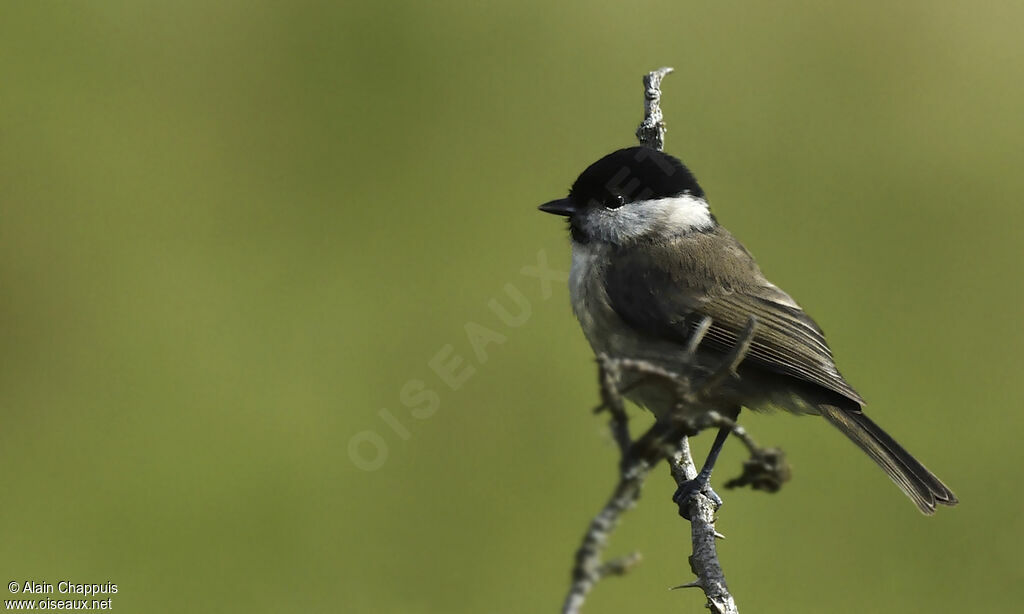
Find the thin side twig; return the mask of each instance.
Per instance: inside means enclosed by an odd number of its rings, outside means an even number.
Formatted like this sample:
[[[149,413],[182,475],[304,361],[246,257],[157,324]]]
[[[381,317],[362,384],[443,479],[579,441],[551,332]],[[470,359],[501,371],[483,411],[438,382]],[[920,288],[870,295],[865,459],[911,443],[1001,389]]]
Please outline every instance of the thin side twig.
[[[664,136],[666,131],[660,106],[661,92],[660,88],[662,79],[674,70],[670,67],[662,67],[645,75],[643,80],[645,92],[644,101],[644,119],[636,131],[636,136],[641,145],[645,145],[661,151],[664,144]]]
[[[631,439],[628,426],[628,418],[619,392],[619,385],[621,378],[621,372],[619,364],[611,360],[603,353],[598,356],[599,370],[599,388],[601,392],[602,405],[599,409],[607,409],[611,414],[610,428],[614,439],[619,448],[621,456],[625,457],[631,443]]]
[[[635,552],[628,556],[605,563],[602,562],[602,554],[611,533],[617,525],[622,514],[634,505],[639,497],[642,486],[652,466],[644,461],[639,459],[620,472],[620,479],[612,495],[603,508],[592,521],[576,554],[571,584],[562,609],[562,614],[577,614],[581,609],[587,595],[596,583],[608,575],[623,575],[641,560],[641,555]]]

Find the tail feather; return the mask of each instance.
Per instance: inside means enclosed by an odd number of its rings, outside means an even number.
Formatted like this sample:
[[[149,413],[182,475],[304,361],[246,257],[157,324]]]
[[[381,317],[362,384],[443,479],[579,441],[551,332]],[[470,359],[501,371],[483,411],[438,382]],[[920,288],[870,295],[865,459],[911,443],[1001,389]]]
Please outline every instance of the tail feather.
[[[959,502],[953,492],[882,429],[861,412],[845,410],[831,405],[819,405],[823,416],[841,431],[873,459],[918,507],[924,514],[931,515],[939,504],[952,506]]]

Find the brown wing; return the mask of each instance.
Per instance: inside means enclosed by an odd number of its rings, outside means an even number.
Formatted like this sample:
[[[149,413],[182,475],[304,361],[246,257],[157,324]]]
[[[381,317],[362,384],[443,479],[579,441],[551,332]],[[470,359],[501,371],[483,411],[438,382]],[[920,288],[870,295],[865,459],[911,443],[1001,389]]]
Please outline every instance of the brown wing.
[[[758,319],[754,337],[743,363],[785,375],[820,386],[862,405],[863,400],[838,372],[821,329],[789,296],[764,278],[750,254],[725,229],[717,228],[711,233],[696,233],[685,235],[666,245],[647,244],[616,248],[606,271],[606,290],[612,307],[625,322],[640,333],[684,343],[706,315],[713,321],[700,348],[725,353],[734,348],[751,315]]]

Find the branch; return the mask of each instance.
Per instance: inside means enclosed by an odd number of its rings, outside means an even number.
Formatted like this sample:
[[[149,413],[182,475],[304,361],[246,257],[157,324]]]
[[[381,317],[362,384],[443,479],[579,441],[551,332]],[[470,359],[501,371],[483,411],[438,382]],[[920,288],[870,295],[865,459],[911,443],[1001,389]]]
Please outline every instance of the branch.
[[[611,415],[611,427],[621,452],[619,481],[608,502],[592,521],[576,554],[570,589],[563,606],[563,614],[579,613],[588,592],[604,577],[613,573],[620,575],[641,560],[636,552],[621,560],[602,564],[602,552],[621,515],[638,501],[644,481],[652,468],[663,459],[669,459],[674,476],[679,484],[697,475],[689,450],[687,436],[714,426],[743,431],[735,423],[706,408],[723,380],[722,372],[729,374],[743,357],[754,328],[750,326],[745,337],[740,339],[735,350],[726,356],[718,368],[710,372],[692,363],[697,344],[691,342],[682,359],[690,364],[686,376],[674,373],[648,361],[612,358],[602,353],[598,358],[603,405],[598,409],[607,409]],[[712,613],[731,614],[738,612],[726,586],[723,573],[717,559],[715,539],[722,536],[715,531],[714,521],[715,503],[702,493],[696,493],[688,500],[693,548],[690,564],[698,580],[686,585],[704,589]],[[672,388],[676,399],[676,411],[658,420],[638,439],[630,441],[622,394],[623,373],[639,376],[633,382],[656,380]]]
[[[641,145],[648,146],[661,151],[664,144],[664,136],[666,131],[660,106],[661,92],[660,88],[662,79],[675,69],[668,67],[663,67],[647,74],[643,80],[645,91],[644,109],[645,113],[644,119],[636,131],[636,135]]]
[[[691,497],[689,514],[691,521],[691,539],[693,546],[693,553],[689,558],[691,569],[698,579],[675,588],[699,587],[703,590],[707,599],[706,607],[715,614],[738,614],[738,609],[726,585],[724,573],[718,560],[715,539],[725,537],[716,531],[714,523],[715,506],[713,502],[704,495]],[[680,486],[697,476],[697,470],[690,455],[688,442],[684,437],[681,447],[669,460],[670,469],[673,477]]]

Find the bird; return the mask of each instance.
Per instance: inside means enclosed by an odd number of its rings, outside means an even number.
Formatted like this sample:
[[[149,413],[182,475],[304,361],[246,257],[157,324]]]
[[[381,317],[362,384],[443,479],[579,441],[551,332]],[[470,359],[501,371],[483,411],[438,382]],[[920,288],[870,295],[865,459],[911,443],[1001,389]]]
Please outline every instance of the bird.
[[[742,407],[755,410],[778,408],[795,413],[821,416],[867,454],[924,514],[931,515],[939,505],[953,506],[959,501],[950,488],[864,413],[865,401],[838,371],[822,330],[792,297],[766,278],[751,254],[711,213],[707,197],[691,171],[678,158],[646,145],[615,150],[587,167],[574,182],[567,197],[544,203],[539,210],[567,218],[572,252],[569,286],[572,309],[595,355],[644,360],[677,373],[713,370],[748,333],[749,347],[732,378],[717,388],[701,410],[735,418]],[[661,385],[638,377],[623,386],[627,398],[662,418],[675,410],[674,397]],[[721,428],[700,474],[673,496],[683,509],[683,501],[697,491],[710,492],[710,472],[731,430]],[[704,332],[694,356],[687,357],[686,346],[700,328]]]

